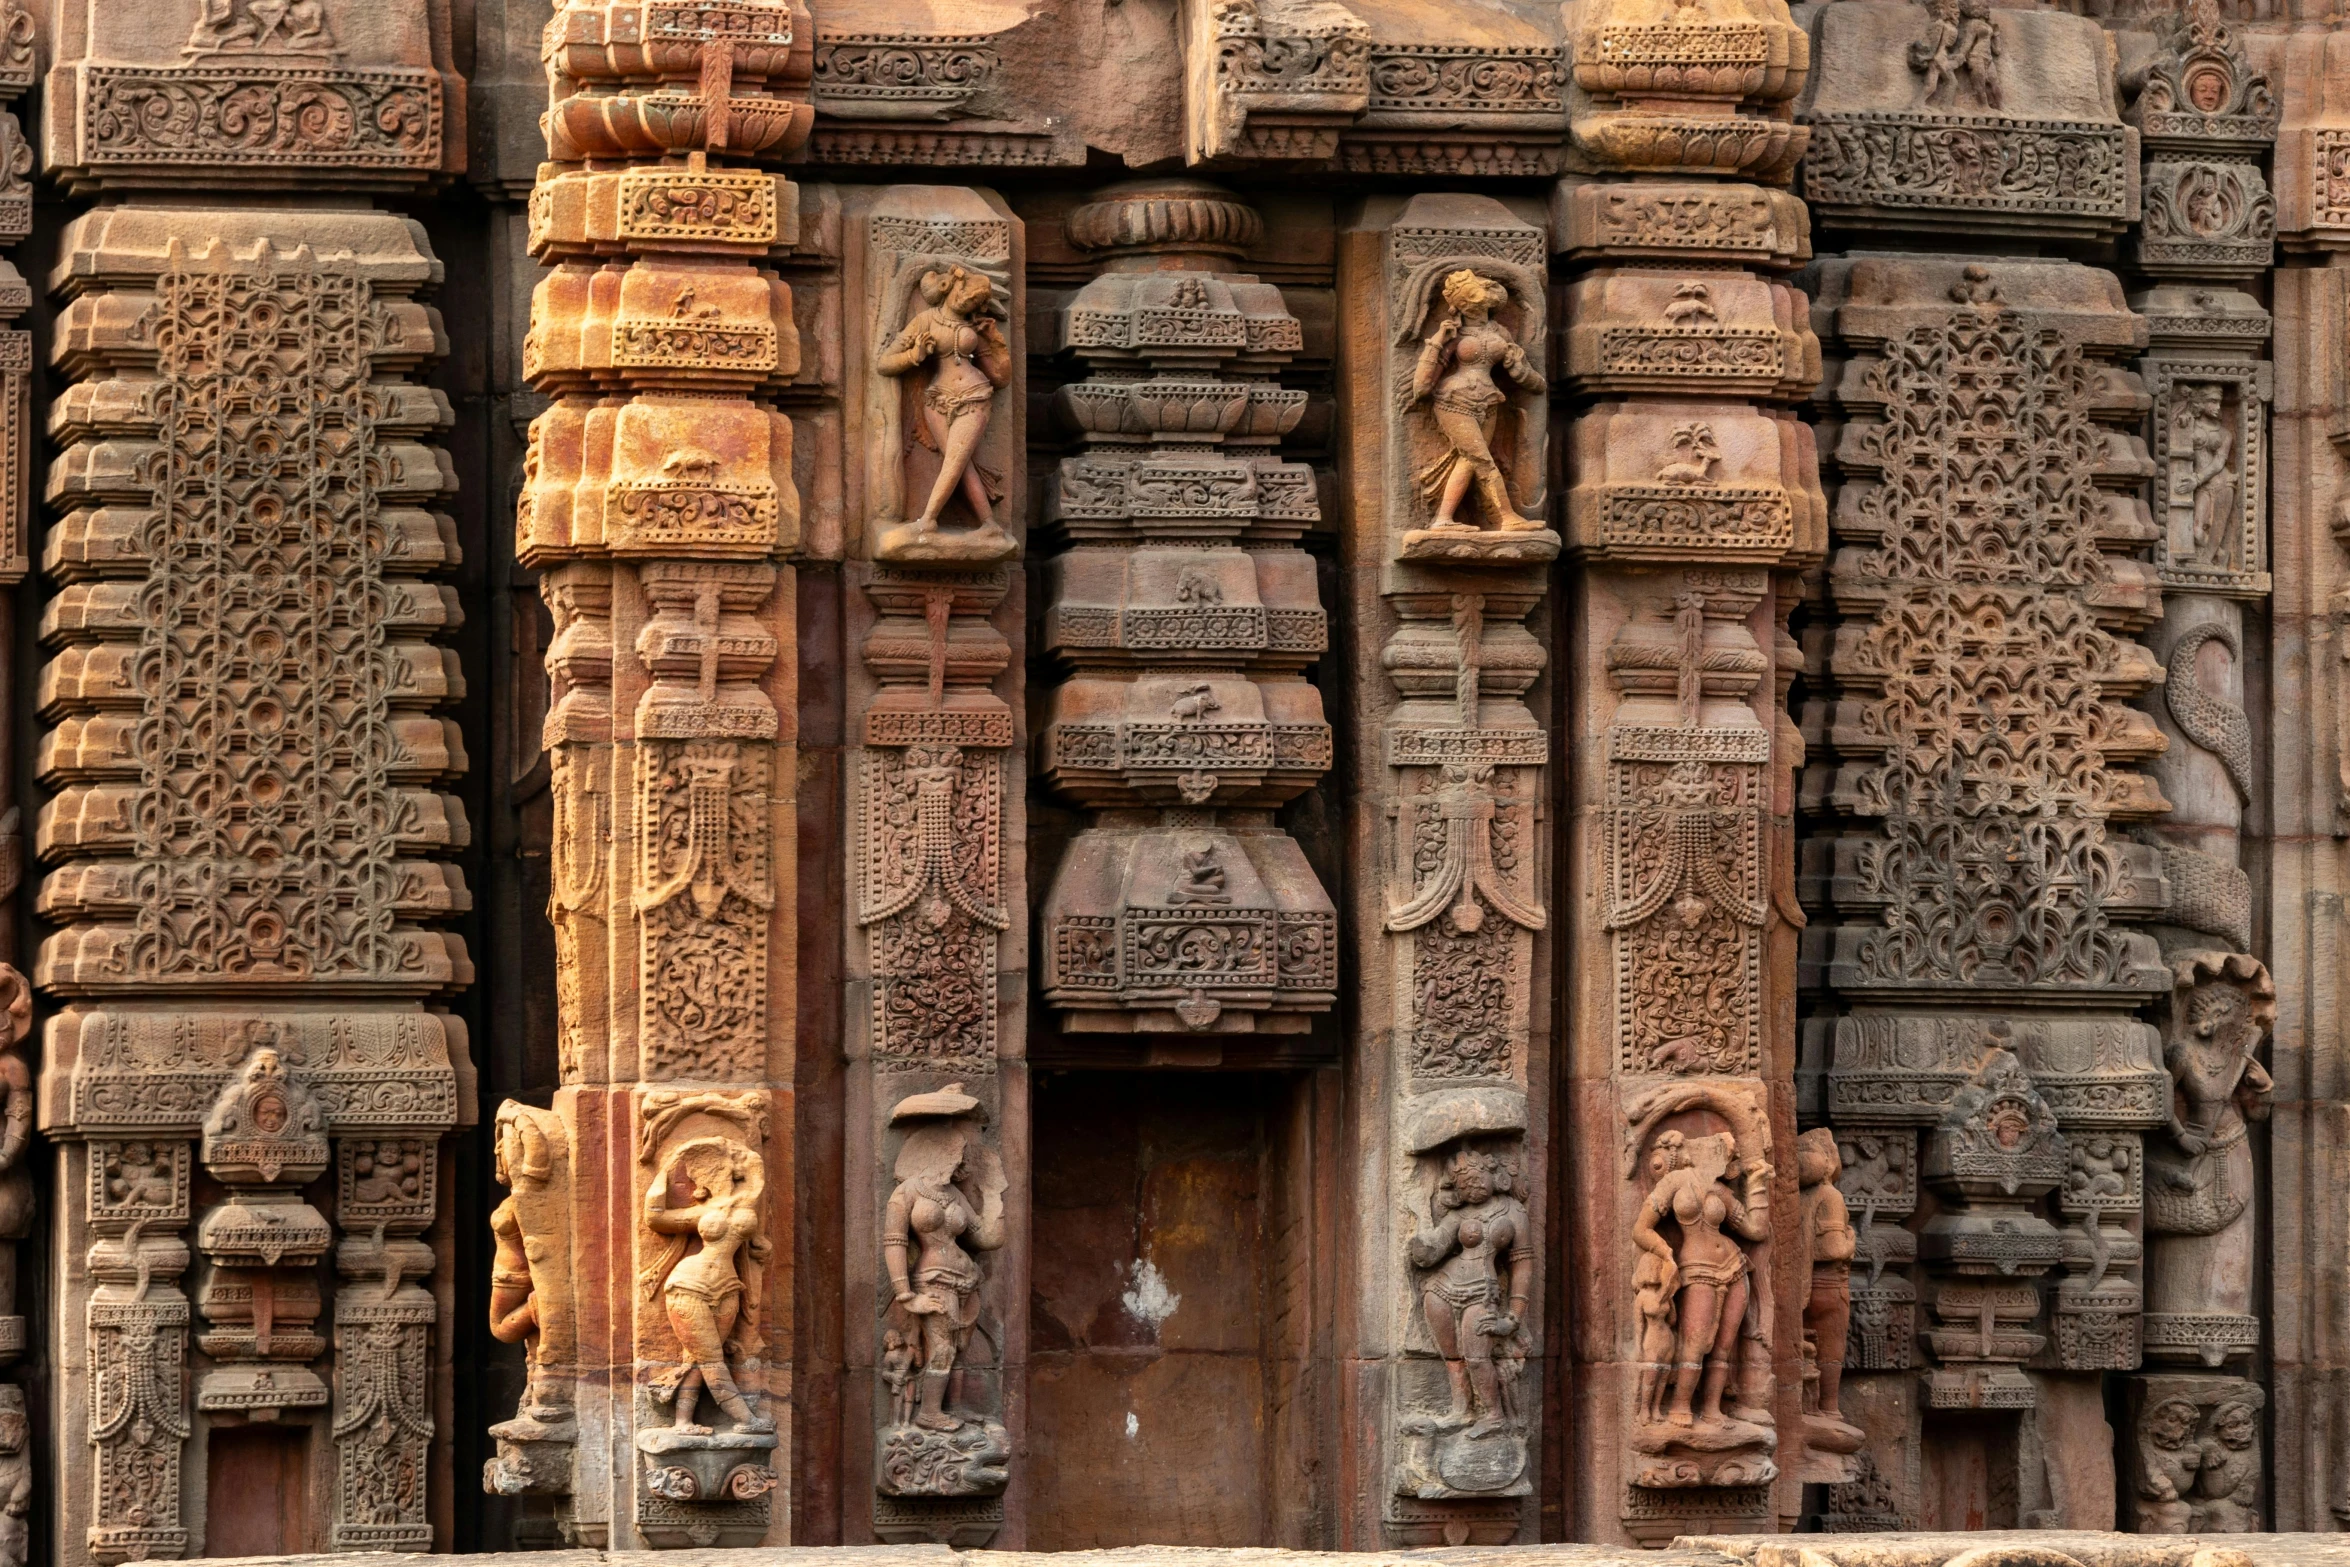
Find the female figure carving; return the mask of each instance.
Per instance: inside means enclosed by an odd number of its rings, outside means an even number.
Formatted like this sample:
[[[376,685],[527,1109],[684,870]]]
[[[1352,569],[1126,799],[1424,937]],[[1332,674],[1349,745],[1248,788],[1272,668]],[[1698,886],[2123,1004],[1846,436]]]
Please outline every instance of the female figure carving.
[[[1496,1155],[1465,1147],[1452,1157],[1435,1198],[1436,1223],[1412,1236],[1406,1249],[1412,1267],[1429,1270],[1421,1285],[1424,1316],[1450,1379],[1451,1409],[1434,1423],[1439,1430],[1467,1427],[1470,1437],[1490,1436],[1514,1424],[1505,1382],[1514,1386],[1523,1364],[1521,1325],[1530,1293],[1534,1260],[1530,1219],[1522,1203],[1511,1194],[1510,1170]]]
[[[2232,526],[2238,506],[2239,486],[2233,467],[2236,438],[2225,422],[2222,388],[2216,385],[2196,385],[2185,388],[2173,422],[2172,445],[2187,459],[2187,489],[2192,498],[2192,559],[2196,564],[2228,565]]]
[[[952,1121],[920,1126],[909,1133],[896,1163],[897,1184],[886,1205],[882,1235],[884,1261],[893,1292],[890,1326],[915,1353],[919,1391],[912,1423],[927,1430],[951,1433],[967,1422],[952,1410],[951,1385],[980,1312],[981,1269],[971,1253],[1001,1248],[1007,1236],[1001,1178],[980,1181],[976,1197],[970,1189],[969,1132]]]
[[[1656,1145],[1666,1167],[1644,1203],[1633,1230],[1634,1243],[1655,1259],[1656,1285],[1673,1304],[1675,1326],[1673,1379],[1662,1406],[1665,1426],[1703,1430],[1715,1439],[1769,1439],[1769,1411],[1740,1407],[1727,1416],[1720,1407],[1745,1336],[1753,1286],[1745,1243],[1768,1238],[1767,1163],[1741,1169],[1730,1133],[1689,1137],[1671,1130],[1659,1134]],[[1743,1199],[1726,1184],[1731,1175],[1742,1176]],[[1668,1223],[1678,1234],[1677,1244],[1665,1236]]]
[[[1418,476],[1421,493],[1435,502],[1434,529],[1472,531],[1474,526],[1456,516],[1473,483],[1493,526],[1506,531],[1539,531],[1545,524],[1518,513],[1490,444],[1507,394],[1495,379],[1496,368],[1531,394],[1545,390],[1546,382],[1523,348],[1493,315],[1509,298],[1503,285],[1466,268],[1449,273],[1441,287],[1448,312],[1425,340],[1413,377],[1412,403],[1429,402],[1446,451],[1422,468]]]
[[[997,530],[991,506],[1002,489],[977,461],[977,450],[990,421],[994,397],[1011,380],[1012,354],[997,319],[991,280],[985,274],[959,267],[925,273],[918,284],[924,304],[879,359],[875,368],[884,376],[905,377],[929,367],[915,438],[940,455],[940,470],[920,513],[907,527],[916,538],[936,532],[944,507],[960,489],[982,532]]]
[[[654,1398],[675,1401],[674,1430],[706,1436],[711,1429],[693,1420],[700,1395],[705,1388],[742,1432],[773,1432],[774,1422],[750,1407],[729,1364],[746,1365],[757,1341],[761,1266],[772,1248],[763,1231],[764,1163],[754,1150],[724,1137],[705,1137],[685,1142],[664,1160],[646,1196],[644,1215],[648,1229],[671,1238],[667,1248],[639,1273],[646,1300],[660,1298],[687,1360],[682,1369],[655,1383]],[[671,1185],[680,1175],[690,1184],[691,1200],[685,1207],[669,1207]]]

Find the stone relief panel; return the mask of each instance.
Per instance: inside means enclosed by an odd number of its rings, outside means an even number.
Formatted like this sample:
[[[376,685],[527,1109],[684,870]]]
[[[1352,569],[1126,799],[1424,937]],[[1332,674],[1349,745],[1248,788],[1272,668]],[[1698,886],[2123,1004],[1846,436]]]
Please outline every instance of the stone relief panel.
[[[774,1100],[791,1079],[796,898],[797,579],[783,557],[802,543],[794,423],[772,400],[802,376],[801,325],[777,262],[800,241],[801,192],[767,167],[803,147],[812,127],[810,18],[785,0],[666,9],[566,0],[546,30],[548,155],[527,203],[528,251],[550,269],[535,289],[520,368],[545,403],[531,423],[516,521],[516,559],[535,572],[556,629],[549,650],[550,919],[556,930],[559,1082],[548,1112],[513,1105],[502,1150],[513,1195],[492,1220],[509,1277],[497,1327],[530,1345],[530,1380],[483,1479],[540,1530],[631,1549],[759,1545],[787,1525],[778,1490],[789,1408],[770,1366],[788,1300],[795,1187]],[[605,1275],[631,1281],[608,1297],[584,1288]]]
[[[1859,4],[1805,5],[1819,69],[1812,74],[1795,116],[1812,130],[1803,161],[1802,195],[1823,218],[1857,227],[1877,222],[1899,230],[2116,236],[2140,217],[2138,132],[2120,121],[2097,23],[2052,12],[2018,12],[1978,0],[1865,0]]]
[[[154,6],[103,8],[61,27],[45,84],[44,166],[75,190],[158,188],[198,172],[208,188],[295,189],[323,177],[342,191],[422,186],[461,169],[465,144],[463,84],[454,69],[446,23],[424,9],[371,7],[340,0],[171,0]]]
[[[168,215],[133,206],[95,213],[68,233],[57,361],[69,376],[48,568],[61,585],[43,619],[54,726],[45,738],[42,912],[61,927],[43,946],[35,982],[71,1004],[49,1024],[55,1128],[88,1192],[57,1233],[78,1264],[71,1337],[85,1364],[65,1382],[65,1554],[99,1562],[204,1548],[178,1478],[186,1447],[250,1420],[288,1421],[330,1452],[325,1537],[334,1548],[429,1550],[448,1434],[436,1429],[432,1338],[451,1289],[424,1234],[440,1222],[440,1142],[472,1109],[464,1030],[421,1002],[473,977],[462,943],[435,924],[467,908],[467,888],[445,857],[467,842],[463,810],[435,786],[463,771],[464,751],[438,707],[463,695],[454,659],[432,640],[455,625],[453,527],[436,509],[451,480],[432,438],[449,417],[446,401],[407,380],[445,347],[436,315],[416,298],[440,273],[407,220],[366,213],[214,212],[204,247],[191,250]],[[332,1223],[298,1193],[332,1167],[343,1189]],[[206,1195],[190,1201],[190,1152],[199,1138]],[[316,1267],[334,1254],[331,1300]]]
[[[1057,324],[1062,354],[1082,377],[1056,392],[1053,409],[1074,447],[1051,478],[1043,515],[1066,549],[1047,567],[1046,653],[1068,673],[1044,707],[1038,770],[1055,792],[1095,813],[1067,850],[1046,896],[1042,929],[1044,997],[1068,1030],[1084,1032],[1301,1032],[1336,999],[1336,912],[1294,841],[1274,826],[1270,811],[1314,787],[1331,765],[1333,740],[1319,690],[1302,676],[1326,637],[1312,565],[1294,543],[1320,514],[1312,470],[1278,456],[1278,443],[1304,413],[1305,397],[1276,379],[1303,339],[1277,288],[1226,269],[1261,229],[1255,212],[1212,185],[1136,183],[1099,192],[1067,220],[1070,240],[1109,263],[1150,254],[1158,271],[1107,270],[1070,296]]]

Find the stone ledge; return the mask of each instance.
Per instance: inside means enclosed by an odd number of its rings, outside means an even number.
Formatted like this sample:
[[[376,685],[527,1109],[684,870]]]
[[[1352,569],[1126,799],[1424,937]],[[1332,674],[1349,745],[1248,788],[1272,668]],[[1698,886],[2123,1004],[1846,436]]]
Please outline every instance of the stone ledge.
[[[959,1551],[942,1545],[650,1551],[580,1550],[459,1555],[326,1553],[131,1564],[135,1567],[441,1567],[1046,1567],[1369,1567],[1390,1562],[1425,1567],[1942,1567],[1965,1555],[1971,1567],[2269,1567],[2350,1567],[2350,1534],[2292,1534],[2147,1536],[2107,1532],[2018,1530],[1984,1532],[1682,1537],[1665,1551],[1590,1545],[1446,1548],[1365,1552],[1296,1551],[1268,1548],[1137,1547],[1059,1552]]]

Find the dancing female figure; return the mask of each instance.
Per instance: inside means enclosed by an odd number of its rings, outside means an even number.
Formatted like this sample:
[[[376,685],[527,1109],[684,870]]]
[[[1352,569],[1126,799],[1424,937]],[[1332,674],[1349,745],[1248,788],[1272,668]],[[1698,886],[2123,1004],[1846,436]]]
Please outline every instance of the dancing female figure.
[[[925,273],[919,284],[925,307],[910,320],[875,366],[882,376],[903,377],[931,365],[916,438],[942,457],[939,472],[921,513],[909,525],[915,537],[935,532],[945,506],[960,488],[982,531],[996,529],[991,503],[1000,492],[975,457],[988,425],[996,392],[1011,381],[1012,353],[995,316],[992,281],[985,275],[958,267]]]
[[[707,1436],[711,1429],[693,1421],[701,1391],[706,1388],[740,1432],[774,1432],[773,1420],[754,1411],[737,1385],[727,1355],[741,1362],[757,1339],[760,1268],[772,1248],[763,1233],[764,1169],[758,1153],[722,1137],[689,1140],[667,1157],[645,1198],[647,1228],[673,1239],[639,1275],[646,1299],[660,1298],[688,1362],[667,1384],[656,1380],[654,1397],[675,1399],[674,1430]],[[672,1179],[681,1171],[691,1185],[691,1204],[680,1209],[667,1206]]]
[[[1434,529],[1472,531],[1475,525],[1458,519],[1457,513],[1473,482],[1494,526],[1507,531],[1539,531],[1545,524],[1517,512],[1490,444],[1506,394],[1494,379],[1495,366],[1528,392],[1541,392],[1547,383],[1509,331],[1492,316],[1509,298],[1503,285],[1464,268],[1446,276],[1442,295],[1449,312],[1425,341],[1413,378],[1412,402],[1430,401],[1436,426],[1449,449],[1422,469],[1418,477],[1422,494],[1435,502]]]

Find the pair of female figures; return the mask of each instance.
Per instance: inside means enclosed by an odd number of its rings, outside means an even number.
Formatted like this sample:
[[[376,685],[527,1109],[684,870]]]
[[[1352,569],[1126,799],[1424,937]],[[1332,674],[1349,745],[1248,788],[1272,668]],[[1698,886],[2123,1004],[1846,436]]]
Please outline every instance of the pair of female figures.
[[[1422,468],[1417,476],[1422,495],[1435,503],[1434,530],[1474,531],[1474,526],[1457,515],[1473,484],[1491,523],[1501,531],[1540,531],[1545,523],[1519,514],[1511,499],[1506,478],[1490,446],[1507,394],[1494,378],[1497,370],[1531,394],[1545,390],[1546,381],[1507,327],[1493,316],[1509,299],[1504,285],[1464,268],[1446,275],[1441,293],[1449,312],[1424,342],[1412,382],[1411,402],[1428,402],[1446,450]]]
[[[924,305],[903,328],[876,364],[879,374],[897,379],[931,369],[921,397],[921,419],[914,433],[922,445],[940,454],[940,468],[920,514],[906,526],[916,538],[935,533],[945,508],[960,490],[982,533],[998,530],[991,505],[1003,490],[976,458],[990,420],[994,397],[1011,379],[1012,353],[996,317],[992,282],[986,275],[959,267],[926,272],[917,285]]]
[[[653,1381],[654,1398],[675,1401],[674,1430],[691,1435],[710,1435],[710,1428],[694,1420],[700,1396],[706,1389],[740,1432],[773,1433],[774,1420],[754,1410],[739,1387],[733,1367],[754,1365],[762,1265],[772,1249],[763,1232],[764,1162],[754,1150],[724,1137],[692,1139],[675,1150],[663,1163],[645,1198],[644,1222],[654,1233],[671,1237],[666,1248],[641,1270],[640,1279],[646,1300],[660,1299],[687,1362]],[[670,1207],[672,1184],[681,1177],[690,1185],[690,1201],[682,1207]]]
[[[1658,1135],[1650,1167],[1657,1177],[1632,1232],[1641,1253],[1633,1277],[1643,1326],[1637,1396],[1641,1423],[1706,1437],[1712,1445],[1770,1437],[1768,1409],[1747,1407],[1748,1375],[1732,1390],[1731,1372],[1767,1371],[1767,1348],[1750,1320],[1754,1286],[1746,1245],[1768,1239],[1767,1163],[1741,1167],[1732,1134],[1691,1136],[1670,1129]],[[1721,1406],[1726,1390],[1734,1394],[1734,1410],[1726,1416]],[[1741,1177],[1743,1198],[1728,1186],[1730,1176]],[[1677,1245],[1664,1234],[1668,1223],[1678,1232]]]

